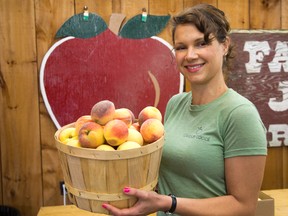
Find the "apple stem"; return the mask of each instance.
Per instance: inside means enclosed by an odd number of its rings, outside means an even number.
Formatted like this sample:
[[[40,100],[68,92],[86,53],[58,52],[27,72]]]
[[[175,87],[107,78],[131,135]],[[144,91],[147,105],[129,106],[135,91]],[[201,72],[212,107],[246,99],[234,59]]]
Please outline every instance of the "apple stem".
[[[113,13],[110,18],[109,22],[109,26],[108,27],[114,34],[118,35],[119,31],[121,27],[122,23],[126,17],[124,14],[117,13]]]

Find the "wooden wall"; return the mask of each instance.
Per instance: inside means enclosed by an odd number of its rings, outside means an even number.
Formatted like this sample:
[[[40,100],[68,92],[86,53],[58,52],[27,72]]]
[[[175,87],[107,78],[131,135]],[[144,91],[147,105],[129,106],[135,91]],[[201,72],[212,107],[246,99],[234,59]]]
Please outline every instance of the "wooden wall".
[[[204,1],[190,0],[24,0],[0,0],[0,131],[0,204],[13,206],[21,210],[23,216],[35,216],[41,206],[59,205],[63,204],[63,198],[60,194],[59,183],[62,177],[59,161],[53,138],[56,128],[50,118],[42,100],[39,88],[39,70],[43,57],[47,51],[55,42],[54,35],[63,23],[74,14],[82,12],[83,6],[87,4],[90,12],[94,12],[103,17],[108,24],[111,13],[124,13],[128,19],[137,14],[141,13],[142,8],[146,8],[150,14],[159,15],[175,14],[184,8],[202,2],[210,3],[224,10],[229,18],[233,29],[288,29],[288,1],[282,0],[208,0]],[[278,148],[269,148],[269,153],[263,185],[263,189],[288,188],[288,147],[280,147]],[[165,29],[159,36],[171,42],[168,29]]]

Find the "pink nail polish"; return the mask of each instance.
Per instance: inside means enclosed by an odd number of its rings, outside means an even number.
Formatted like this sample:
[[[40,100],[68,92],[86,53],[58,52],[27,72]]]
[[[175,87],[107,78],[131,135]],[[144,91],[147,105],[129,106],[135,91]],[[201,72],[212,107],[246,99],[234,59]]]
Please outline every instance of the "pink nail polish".
[[[102,206],[105,210],[107,208],[106,204],[102,204]]]
[[[130,192],[130,188],[126,187],[124,189],[125,194],[126,193]]]

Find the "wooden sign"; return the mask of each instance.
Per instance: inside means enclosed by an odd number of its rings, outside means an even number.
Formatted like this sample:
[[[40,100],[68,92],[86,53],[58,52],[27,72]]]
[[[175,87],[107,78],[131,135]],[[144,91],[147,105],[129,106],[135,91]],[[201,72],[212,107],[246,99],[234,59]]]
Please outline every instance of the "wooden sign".
[[[288,146],[288,31],[240,31],[231,33],[232,42],[235,44],[236,56],[234,62],[234,67],[229,77],[229,86],[247,98],[255,104],[267,129],[267,138],[268,146],[273,147]]]
[[[184,79],[177,69],[175,58],[171,45],[163,39],[154,35],[162,31],[169,20],[169,16],[148,16],[146,23],[141,21],[141,15],[137,15],[124,24],[119,35],[111,31],[100,16],[90,13],[88,21],[83,19],[83,14],[74,15],[64,23],[57,33],[56,37],[64,37],[49,49],[42,61],[40,72],[40,87],[44,102],[50,116],[57,128],[61,127],[77,120],[80,116],[89,115],[94,104],[102,100],[109,100],[113,102],[116,108],[129,108],[137,118],[141,110],[147,106],[154,106],[158,108],[164,117],[167,102],[173,95],[183,91]]]

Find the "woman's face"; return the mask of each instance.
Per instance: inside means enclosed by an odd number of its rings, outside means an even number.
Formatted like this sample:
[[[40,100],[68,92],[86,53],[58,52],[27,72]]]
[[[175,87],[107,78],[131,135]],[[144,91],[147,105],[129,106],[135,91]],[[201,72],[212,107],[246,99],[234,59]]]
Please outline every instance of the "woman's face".
[[[175,41],[174,45],[177,64],[178,68],[186,79],[190,80],[191,85],[207,85],[212,84],[220,80],[224,80],[222,71],[223,57],[228,50],[229,40],[228,42],[228,38],[225,43],[221,44],[214,38],[209,44],[205,43],[204,38],[204,34],[199,31],[194,25],[190,25],[177,25],[175,32]]]

